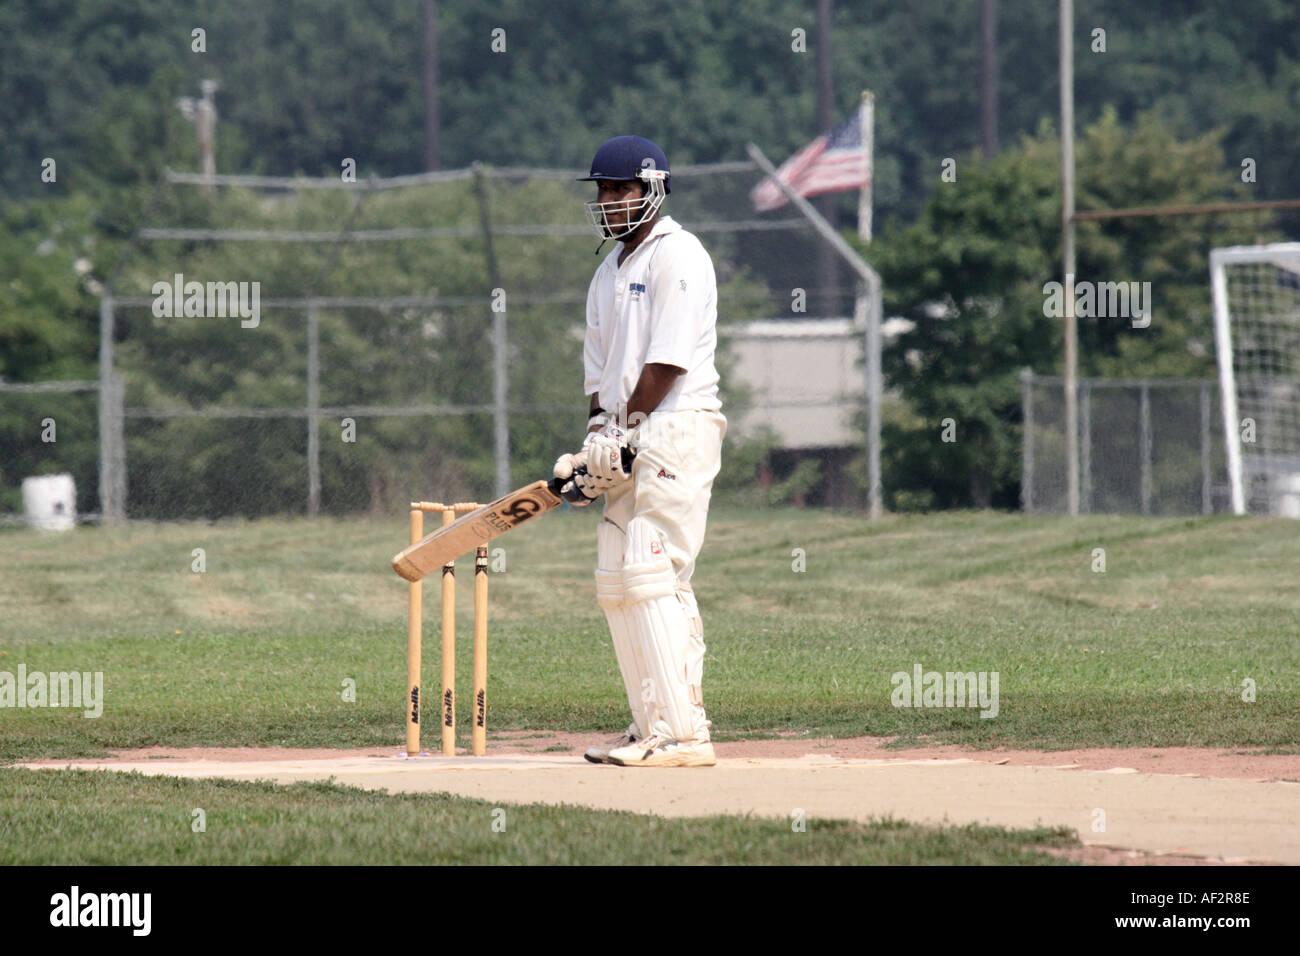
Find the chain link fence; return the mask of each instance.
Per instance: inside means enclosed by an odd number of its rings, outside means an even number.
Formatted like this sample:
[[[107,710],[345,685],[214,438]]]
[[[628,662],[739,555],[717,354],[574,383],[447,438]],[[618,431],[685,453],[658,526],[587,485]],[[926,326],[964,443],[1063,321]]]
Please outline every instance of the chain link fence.
[[[1132,513],[1146,515],[1209,515],[1230,510],[1217,381],[1176,379],[1083,379],[1079,380],[1080,513]],[[1067,514],[1067,480],[1064,416],[1064,383],[1060,377],[1036,375],[1022,372],[1023,436],[1022,509],[1029,514]]]
[[[593,270],[609,251],[583,222],[582,204],[593,192],[577,170],[474,168],[367,182],[167,173],[109,281],[103,302],[100,377],[82,394],[0,392],[0,440],[16,451],[4,475],[5,511],[19,506],[12,490],[26,473],[69,471],[77,481],[79,510],[117,519],[211,518],[226,515],[393,513],[413,499],[485,500],[548,472],[556,454],[580,439],[586,418],[581,355],[586,293]],[[735,372],[729,337],[752,319],[842,318],[853,314],[855,291],[847,268],[831,259],[806,219],[790,208],[756,216],[747,195],[762,176],[752,162],[675,168],[665,212],[700,237],[716,265],[723,407],[734,425],[756,407],[771,410],[806,400],[748,388]],[[57,407],[76,443],[43,448],[33,424]],[[752,475],[727,472],[726,455],[718,490],[752,481]],[[863,397],[843,396],[846,421]],[[753,456],[730,456],[753,470]]]

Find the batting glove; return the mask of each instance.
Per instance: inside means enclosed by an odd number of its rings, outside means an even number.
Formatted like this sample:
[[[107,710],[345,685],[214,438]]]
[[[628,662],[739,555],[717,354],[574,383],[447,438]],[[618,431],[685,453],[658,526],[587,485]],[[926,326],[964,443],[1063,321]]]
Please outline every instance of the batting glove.
[[[582,470],[586,463],[586,454],[581,452],[576,454],[563,454],[557,460],[553,469],[554,476],[563,482],[559,493],[575,507],[583,507],[589,504],[606,489]]]
[[[614,420],[608,420],[599,431],[589,433],[584,442],[584,448],[587,454],[586,467],[588,474],[598,481],[606,483],[606,489],[630,478],[630,472],[623,467],[623,450],[627,445],[627,431]]]

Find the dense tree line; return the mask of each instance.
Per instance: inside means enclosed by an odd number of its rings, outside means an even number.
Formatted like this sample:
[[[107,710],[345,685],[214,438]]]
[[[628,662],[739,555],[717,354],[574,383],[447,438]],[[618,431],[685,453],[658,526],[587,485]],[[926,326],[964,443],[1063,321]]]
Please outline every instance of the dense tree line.
[[[9,381],[95,377],[98,296],[163,168],[196,168],[195,132],[174,104],[207,77],[220,81],[217,163],[219,171],[337,175],[343,157],[355,158],[361,177],[419,171],[423,144],[419,4],[392,1],[295,4],[245,0],[10,0],[0,10],[0,369]],[[1059,262],[1055,3],[1002,0],[999,23],[1001,157],[978,159],[978,4],[857,2],[836,4],[833,44],[836,114],[851,111],[862,88],[876,92],[876,242],[865,252],[885,275],[888,312],[917,322],[886,354],[887,383],[904,399],[888,420],[886,483],[896,508],[1015,502],[1016,369],[1056,369],[1060,329],[1042,318],[1042,287]],[[752,139],[778,161],[806,143],[815,130],[815,19],[810,5],[774,0],[654,6],[619,0],[584,10],[510,0],[488,8],[442,3],[440,37],[443,165],[582,167],[605,135],[634,128],[661,141],[675,164],[737,159]],[[1081,0],[1075,4],[1080,208],[1295,195],[1300,178],[1300,14],[1290,0],[1210,0],[1197,4]],[[1084,374],[1207,374],[1208,306],[1202,257],[1210,245],[1276,236],[1272,218],[1088,225],[1080,228],[1080,273],[1159,282],[1162,322],[1142,337],[1098,322],[1081,325]],[[298,338],[279,329],[268,352],[241,354],[246,343],[191,330],[185,347],[216,357],[185,394],[163,390],[170,345],[151,347],[145,319],[123,315],[121,356],[143,372],[130,403],[296,403],[282,375],[300,362]],[[396,376],[423,385],[439,369],[429,400],[464,400],[467,350],[441,351],[458,333],[418,316],[399,317],[380,342],[377,327],[326,314],[322,333],[366,391],[392,373],[366,364],[379,347],[401,354]],[[301,430],[242,438],[166,422],[138,429],[132,454],[161,456],[154,497],[180,503],[198,473],[214,476],[255,437],[300,456]],[[413,293],[475,291],[487,283],[480,249],[352,256],[339,264],[357,293],[415,277]],[[215,203],[193,196],[185,222],[338,223],[329,199],[269,208],[238,192]],[[347,478],[381,495],[421,439],[394,423],[367,433],[369,460],[392,466]],[[582,286],[568,262],[533,243],[510,250],[516,284]],[[388,212],[389,220],[478,222],[470,193],[456,190]],[[548,362],[571,362],[571,343],[555,332],[569,313],[556,307],[522,339]],[[41,452],[6,437],[0,456],[7,508]],[[246,265],[250,249],[191,247],[153,250],[231,272]],[[308,270],[301,249],[255,252],[258,268],[288,283]],[[525,189],[502,197],[543,217],[572,215],[563,196]],[[301,483],[297,464],[287,464],[245,513],[264,512]],[[969,423],[966,444],[933,446],[935,421],[951,414]],[[439,424],[437,442],[471,452],[474,423]],[[0,435],[9,436],[34,400],[10,398],[0,405]],[[527,468],[547,457],[551,436],[535,429],[520,450]],[[524,383],[547,401],[562,401],[538,358]],[[743,489],[761,455],[749,448],[722,482]],[[143,257],[116,279],[143,282],[165,263]],[[93,462],[93,426],[68,437]],[[69,418],[88,418],[85,396],[64,399]],[[958,160],[957,184],[939,177],[945,158]],[[1242,159],[1253,160],[1257,181],[1241,183]],[[57,161],[57,181],[42,181],[44,158]],[[807,53],[791,50],[795,30],[807,31]],[[207,52],[193,52],[192,30],[202,28]],[[850,223],[855,197],[844,195],[839,206]]]
[[[123,184],[151,183],[163,163],[192,164],[194,144],[172,102],[207,76],[220,81],[220,169],[333,175],[343,156],[356,156],[363,173],[400,174],[421,169],[422,117],[419,4],[394,0],[267,3],[262,0],[13,0],[0,8],[0,125],[6,140],[0,187],[11,196],[46,195],[37,173],[42,156],[64,160],[59,189],[78,190],[95,181]],[[659,140],[676,163],[737,159],[751,138],[774,156],[786,156],[815,134],[815,33],[811,5],[781,0],[736,0],[655,7],[628,0],[566,10],[523,0],[490,5],[441,3],[440,44],[444,166],[456,168],[477,160],[503,165],[580,166],[610,131],[634,127]],[[1227,154],[1259,161],[1259,196],[1280,197],[1300,183],[1300,61],[1300,10],[1289,0],[1206,0],[1195,4],[1086,0],[1076,3],[1076,93],[1080,124],[1094,122],[1109,105],[1126,124],[1141,110],[1156,110],[1182,139],[1222,128]],[[978,144],[978,3],[858,1],[835,5],[833,47],[836,113],[847,114],[867,87],[878,95],[878,211],[911,222],[934,187],[938,162]],[[1012,142],[1057,112],[1056,4],[1039,0],[1001,0],[999,17],[1000,111],[1003,142]],[[809,53],[792,52],[792,30],[807,31]],[[206,30],[206,53],[191,52],[191,30]],[[492,52],[493,30],[504,30],[504,52]],[[1095,52],[1097,30],[1105,30],[1105,52]]]

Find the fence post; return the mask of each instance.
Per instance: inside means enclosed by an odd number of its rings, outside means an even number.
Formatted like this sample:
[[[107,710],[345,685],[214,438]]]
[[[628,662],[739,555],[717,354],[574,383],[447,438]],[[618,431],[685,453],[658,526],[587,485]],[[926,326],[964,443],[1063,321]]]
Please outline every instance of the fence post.
[[[112,295],[106,291],[100,302],[99,405],[100,455],[99,489],[101,518],[105,524],[120,524],[126,519],[126,468],[124,444],[124,385],[114,372],[114,345],[115,315]]]
[[[1092,493],[1091,458],[1091,423],[1090,416],[1091,382],[1086,379],[1080,382],[1080,401],[1079,408],[1081,435],[1080,440],[1080,465],[1082,473],[1080,511],[1085,514],[1090,512]]]
[[[1152,433],[1151,432],[1149,386],[1144,380],[1140,387],[1140,510],[1142,515],[1149,515],[1150,511],[1152,487],[1151,480]]]
[[[508,346],[506,312],[504,303],[499,308],[494,295],[489,295],[493,312],[493,397],[495,444],[495,497],[501,497],[510,492],[510,461],[508,407]],[[500,279],[491,226],[485,173],[481,164],[475,161],[473,168],[490,283],[493,289],[500,288]]]
[[[1203,515],[1209,515],[1213,512],[1211,474],[1210,421],[1211,416],[1210,383],[1202,382],[1200,386],[1200,426],[1202,483],[1201,494]]]
[[[864,394],[867,416],[865,443],[867,466],[869,518],[878,520],[883,514],[880,435],[882,394],[881,345],[880,323],[882,306],[880,285],[860,282],[855,303],[855,320],[864,324]]]
[[[1033,405],[1032,398],[1033,374],[1030,368],[1026,367],[1021,370],[1020,376],[1022,385],[1022,470],[1021,497],[1022,511],[1027,514],[1033,512],[1033,489],[1034,467],[1033,444]]]
[[[319,416],[320,401],[319,384],[320,371],[318,306],[315,302],[310,302],[307,309],[307,334],[308,344],[307,381],[307,434],[308,496],[307,513],[310,518],[319,515],[321,492]]]
[[[1085,378],[1079,384],[1079,471],[1083,472],[1079,497],[1079,513],[1086,514],[1092,510],[1092,382]]]
[[[127,471],[125,451],[124,419],[125,415],[124,400],[124,380],[113,371],[101,391],[101,398],[107,413],[107,424],[109,444],[108,472],[110,485],[108,499],[111,504],[107,517],[111,524],[123,524],[126,519]]]

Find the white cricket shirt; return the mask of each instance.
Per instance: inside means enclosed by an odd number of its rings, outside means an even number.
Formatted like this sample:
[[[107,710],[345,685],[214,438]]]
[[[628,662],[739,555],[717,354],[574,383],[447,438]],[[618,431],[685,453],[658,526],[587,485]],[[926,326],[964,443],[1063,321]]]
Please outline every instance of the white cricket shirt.
[[[711,258],[697,238],[670,217],[661,217],[649,235],[620,267],[617,261],[623,247],[619,242],[595,272],[588,291],[584,354],[585,394],[599,393],[601,407],[612,413],[629,400],[645,364],[663,363],[684,369],[655,411],[692,410],[720,411],[714,355],[716,348],[716,280]]]

